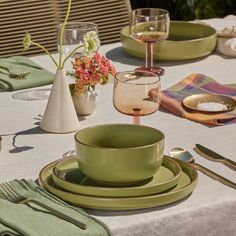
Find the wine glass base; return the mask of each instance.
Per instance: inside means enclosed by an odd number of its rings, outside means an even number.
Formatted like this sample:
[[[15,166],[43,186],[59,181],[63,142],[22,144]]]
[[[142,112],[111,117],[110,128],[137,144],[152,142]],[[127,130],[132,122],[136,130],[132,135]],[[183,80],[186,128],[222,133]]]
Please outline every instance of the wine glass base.
[[[165,70],[163,68],[159,67],[153,67],[149,68],[145,67],[138,67],[140,68],[136,68],[135,70],[148,71],[158,75],[159,76],[165,75],[164,74]]]
[[[18,100],[29,101],[39,100],[48,99],[50,94],[51,90],[50,88],[46,88],[44,89],[35,89],[24,91],[17,92],[12,95],[13,98]]]

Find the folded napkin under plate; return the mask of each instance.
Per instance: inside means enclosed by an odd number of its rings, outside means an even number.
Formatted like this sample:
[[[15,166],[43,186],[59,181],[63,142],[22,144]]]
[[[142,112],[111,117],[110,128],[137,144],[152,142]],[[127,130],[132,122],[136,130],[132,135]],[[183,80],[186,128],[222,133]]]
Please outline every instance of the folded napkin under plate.
[[[218,83],[214,80],[204,75],[200,74],[192,74],[181,81],[175,85],[161,92],[161,106],[165,109],[181,117],[194,121],[208,125],[215,125],[213,126],[222,125],[236,123],[236,109],[230,112],[218,113],[204,113],[195,111],[191,111],[185,108],[182,104],[184,98],[190,95],[197,94],[218,94],[222,95],[229,96],[236,98],[236,85],[222,85]]]
[[[43,236],[47,235],[54,236],[65,236],[84,235],[89,236],[94,235],[103,236],[110,235],[110,231],[105,224],[86,213],[80,208],[71,206],[38,186],[33,181],[19,180],[15,180],[11,182],[11,184],[15,191],[25,197],[35,199],[74,218],[79,220],[87,225],[87,229],[83,230],[76,226],[55,216],[44,209],[32,203],[28,205],[24,204],[14,204],[4,199],[0,192],[0,236]]]
[[[217,40],[217,45],[216,50],[225,55],[233,57],[236,57],[236,16],[232,15],[229,15],[224,18],[220,19],[221,18],[216,18],[197,21],[197,22],[203,23],[209,25],[214,28],[217,32],[218,39]]]
[[[54,74],[46,70],[31,60],[25,57],[21,56],[15,56],[17,57],[5,58],[0,58],[0,91],[13,91],[17,90],[30,88],[44,85],[51,84],[52,83],[54,78]]]

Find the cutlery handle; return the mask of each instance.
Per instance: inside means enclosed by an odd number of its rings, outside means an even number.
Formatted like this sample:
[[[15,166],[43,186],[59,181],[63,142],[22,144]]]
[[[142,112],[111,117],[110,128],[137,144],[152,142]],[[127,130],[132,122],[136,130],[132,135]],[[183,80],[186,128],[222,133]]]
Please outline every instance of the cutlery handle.
[[[229,159],[225,159],[225,161],[224,159],[222,163],[224,164],[233,170],[236,171],[236,162],[233,161]]]
[[[222,163],[223,164],[235,171],[236,171],[236,162],[235,162],[230,159],[226,158],[215,152],[199,144],[196,144],[196,148],[195,146],[194,151],[200,155],[201,156],[209,160]]]
[[[25,198],[24,203],[30,203],[30,202],[35,204],[47,210],[54,215],[66,221],[71,223],[84,230],[87,228],[86,224],[83,223],[63,213],[43,203],[34,199],[26,199]]]
[[[224,177],[206,168],[199,164],[195,163],[196,164],[192,164],[195,168],[208,176],[222,183],[223,184],[228,186],[234,189],[236,189],[236,183],[235,183]]]

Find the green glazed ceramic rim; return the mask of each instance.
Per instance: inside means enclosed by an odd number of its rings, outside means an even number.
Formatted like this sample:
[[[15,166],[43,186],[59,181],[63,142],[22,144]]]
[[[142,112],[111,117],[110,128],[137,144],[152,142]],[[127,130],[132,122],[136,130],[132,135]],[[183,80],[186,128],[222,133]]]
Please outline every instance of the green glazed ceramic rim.
[[[208,25],[195,22],[179,21],[170,21],[170,34],[171,38],[158,43],[154,45],[154,50],[153,55],[154,59],[166,61],[177,61],[193,59],[203,57],[208,55],[215,49],[217,41],[217,34],[215,29]],[[129,36],[129,26],[127,26],[122,29],[120,33],[121,41],[122,46],[125,52],[132,56],[141,58],[145,58],[145,44],[136,41]],[[178,39],[178,37],[183,37],[183,39]]]
[[[123,149],[121,150],[128,149],[141,149],[145,147],[150,147],[156,144],[157,144],[165,139],[165,134],[160,130],[149,126],[132,124],[115,123],[111,124],[102,124],[86,127],[82,129],[81,129],[74,134],[74,138],[75,142],[79,143],[82,145],[99,149],[103,149],[105,148],[97,145],[93,145],[87,142],[81,141],[80,135],[87,132],[93,130],[95,133],[96,129],[109,128],[119,128],[117,127],[126,128],[136,128],[136,129],[141,131],[143,129],[151,130],[154,131],[160,135],[159,139],[155,141],[150,143],[151,144],[146,144],[141,146],[127,147],[118,147],[120,148],[114,147],[106,147],[106,149],[114,150],[119,149]]]
[[[75,193],[88,195],[95,196],[118,197],[137,196],[142,196],[156,194],[168,190],[176,185],[181,175],[182,171],[181,167],[177,162],[170,158],[166,157],[163,158],[163,163],[158,172],[154,175],[152,179],[148,181],[142,181],[139,186],[125,187],[113,187],[101,186],[95,182],[90,182],[90,185],[84,185],[82,180],[86,180],[86,177],[80,177],[82,184],[74,183],[63,178],[63,175],[72,171],[75,171],[79,169],[77,160],[75,156],[59,161],[53,169],[52,172],[52,176],[53,180],[57,185],[66,190]]]
[[[79,194],[71,193],[67,191],[63,190],[56,186],[52,178],[52,169],[57,165],[58,161],[49,164],[43,168],[40,172],[39,177],[39,181],[40,185],[53,194],[57,196],[63,200],[74,205],[86,208],[106,210],[123,210],[140,209],[161,206],[168,204],[173,203],[184,198],[190,194],[197,187],[198,176],[197,172],[191,165],[178,160],[176,160],[182,168],[182,173],[178,182],[176,186],[170,190],[163,193],[155,194],[146,196],[128,197],[109,197],[91,196]]]

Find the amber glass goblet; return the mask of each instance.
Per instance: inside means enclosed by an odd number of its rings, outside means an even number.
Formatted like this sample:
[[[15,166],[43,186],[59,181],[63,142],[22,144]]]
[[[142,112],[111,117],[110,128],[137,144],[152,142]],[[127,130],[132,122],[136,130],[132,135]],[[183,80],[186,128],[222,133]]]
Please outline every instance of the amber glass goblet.
[[[148,115],[157,111],[159,107],[160,103],[160,91],[161,89],[159,76],[154,73],[147,71],[142,71],[137,70],[133,71],[129,71],[119,72],[115,75],[114,81],[113,92],[113,104],[117,111],[127,115],[133,116],[133,124],[140,124],[140,116]]]

